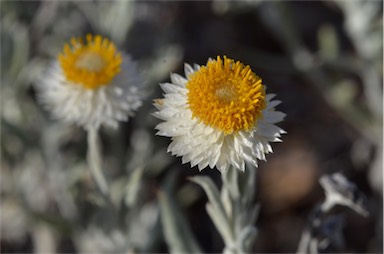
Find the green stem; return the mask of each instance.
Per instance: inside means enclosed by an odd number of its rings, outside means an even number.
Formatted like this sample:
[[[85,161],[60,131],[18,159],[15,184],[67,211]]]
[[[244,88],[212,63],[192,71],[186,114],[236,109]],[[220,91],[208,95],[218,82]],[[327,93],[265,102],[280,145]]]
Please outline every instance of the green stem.
[[[108,185],[102,171],[102,167],[101,166],[102,164],[100,144],[98,133],[98,128],[91,128],[87,130],[88,148],[88,153],[87,157],[88,165],[91,171],[93,177],[95,181],[98,188],[103,195],[104,196],[108,196],[109,191],[108,189]]]

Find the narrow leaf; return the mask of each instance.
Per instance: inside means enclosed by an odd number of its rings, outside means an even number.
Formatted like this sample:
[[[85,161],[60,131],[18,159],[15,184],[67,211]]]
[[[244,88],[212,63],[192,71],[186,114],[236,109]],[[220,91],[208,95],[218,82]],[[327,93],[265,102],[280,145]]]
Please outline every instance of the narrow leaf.
[[[161,191],[158,196],[159,198],[161,214],[161,219],[166,241],[168,245],[170,253],[202,253],[188,225],[179,208],[174,201],[167,192]]]
[[[210,202],[215,210],[220,211],[221,213],[224,218],[226,217],[224,208],[220,198],[220,194],[217,188],[210,178],[203,176],[196,176],[191,178],[191,182],[192,181],[198,184],[203,188],[207,195]]]
[[[210,203],[207,206],[207,211],[223,238],[228,241],[233,238],[233,234],[231,228],[230,221],[226,213],[222,202],[220,196],[220,194],[217,188],[210,178],[203,176],[198,176],[191,178],[191,182],[192,181],[198,184],[203,188],[207,195]]]
[[[212,220],[216,228],[220,234],[223,239],[225,243],[225,245],[229,245],[234,241],[233,238],[233,234],[232,234],[228,225],[228,221],[223,220],[222,216],[221,215],[217,213],[217,209],[216,211],[211,204],[207,204],[206,207],[207,212],[210,217]]]
[[[125,202],[128,207],[132,207],[136,202],[139,193],[140,187],[142,180],[144,169],[143,167],[139,167],[133,171],[129,177],[128,182],[126,186],[126,189]]]

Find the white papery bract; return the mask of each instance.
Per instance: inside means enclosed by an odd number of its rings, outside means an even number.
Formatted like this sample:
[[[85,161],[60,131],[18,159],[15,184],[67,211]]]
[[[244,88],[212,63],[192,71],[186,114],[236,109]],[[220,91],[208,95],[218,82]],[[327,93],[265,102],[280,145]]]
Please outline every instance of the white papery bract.
[[[243,130],[242,129],[229,133],[203,122],[198,117],[194,117],[189,102],[189,97],[188,82],[195,77],[194,74],[200,71],[202,67],[194,64],[194,68],[185,63],[185,74],[186,78],[176,74],[171,74],[171,83],[164,83],[160,85],[164,93],[164,98],[155,100],[154,106],[159,110],[153,114],[163,121],[156,126],[157,134],[163,136],[170,137],[172,140],[167,150],[174,155],[182,157],[182,163],[190,163],[192,167],[197,165],[200,171],[208,166],[212,168],[216,167],[219,171],[225,171],[231,166],[243,171],[245,170],[245,163],[247,162],[257,167],[258,165],[258,160],[266,160],[265,154],[272,153],[272,148],[269,142],[276,142],[281,141],[280,137],[285,131],[275,125],[277,123],[283,120],[285,114],[274,109],[281,102],[273,99],[275,95],[271,94],[265,95],[265,103],[260,115],[251,128]],[[217,60],[209,60],[207,66],[211,63],[215,65],[223,65],[220,58]],[[235,62],[228,61],[230,68],[235,68]],[[224,57],[224,62],[229,60]],[[249,67],[245,72],[248,72]]]
[[[66,74],[62,63],[58,60],[52,62],[41,81],[37,84],[38,92],[38,98],[44,107],[52,113],[55,118],[70,124],[75,124],[84,127],[85,129],[94,128],[98,128],[103,125],[116,128],[119,121],[127,121],[141,105],[144,97],[143,88],[143,81],[135,62],[127,55],[119,53],[118,64],[119,71],[112,73],[110,78],[105,78],[109,82],[98,84],[99,80],[92,74],[92,70],[98,63],[92,63],[93,59],[100,60],[94,55],[99,52],[83,52],[87,59],[75,56],[73,62],[80,61],[82,65],[89,65],[91,70],[84,74],[80,72],[74,74],[79,81],[70,80]],[[88,82],[93,77],[91,85],[82,83],[81,78]],[[72,67],[67,64],[67,69]],[[102,50],[101,45],[98,50]]]

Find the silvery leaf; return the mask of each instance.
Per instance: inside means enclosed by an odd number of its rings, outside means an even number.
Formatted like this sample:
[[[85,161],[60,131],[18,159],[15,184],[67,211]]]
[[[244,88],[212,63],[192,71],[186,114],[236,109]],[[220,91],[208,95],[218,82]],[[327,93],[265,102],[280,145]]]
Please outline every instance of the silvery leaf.
[[[161,215],[161,219],[166,241],[169,248],[170,253],[201,253],[200,248],[195,240],[187,223],[180,210],[174,201],[167,192],[160,191],[158,195],[159,199]]]

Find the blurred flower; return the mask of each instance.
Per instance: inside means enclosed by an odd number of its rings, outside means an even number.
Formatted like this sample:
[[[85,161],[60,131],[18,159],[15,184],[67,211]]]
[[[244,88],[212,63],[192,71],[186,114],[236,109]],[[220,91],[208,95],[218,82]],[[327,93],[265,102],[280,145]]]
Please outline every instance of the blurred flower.
[[[127,121],[129,116],[142,105],[143,94],[141,91],[142,79],[138,72],[136,65],[129,56],[119,52],[111,41],[98,35],[94,36],[87,34],[85,44],[82,39],[72,38],[71,43],[65,45],[63,51],[48,69],[46,74],[38,85],[39,93],[40,91],[39,99],[46,108],[51,111],[55,117],[69,123],[74,123],[88,129],[91,127],[96,128],[105,125],[117,128],[117,121]]]
[[[185,64],[185,78],[177,74],[171,74],[171,83],[159,84],[165,93],[164,99],[157,99],[154,104],[158,110],[154,115],[165,121],[156,126],[158,135],[171,137],[172,141],[167,150],[174,155],[182,156],[182,163],[190,162],[192,166],[198,165],[199,171],[208,166],[212,168],[216,166],[220,171],[225,171],[231,165],[240,170],[245,171],[245,161],[257,166],[257,159],[265,161],[265,154],[273,152],[269,142],[281,141],[279,138],[285,131],[274,125],[283,120],[285,114],[277,111],[273,108],[281,102],[273,99],[274,95],[266,95],[264,86],[261,79],[249,67],[226,57],[222,59],[218,56],[216,60],[209,59],[206,66],[196,65],[192,68],[189,64]]]
[[[352,209],[356,212],[365,217],[369,215],[366,197],[360,191],[355,184],[349,181],[340,173],[334,173],[332,174],[322,176],[319,181],[322,187],[324,188],[326,197],[324,201],[314,210],[310,220],[310,224],[308,229],[304,230],[298,247],[297,253],[327,253],[342,252],[345,247],[345,243],[343,234],[344,220],[343,215],[330,215],[330,211],[334,206],[339,205],[350,207]]]
[[[325,212],[330,210],[333,206],[337,205],[341,205],[349,207],[354,210],[358,213],[365,217],[369,215],[366,198],[354,184],[346,179],[341,173],[335,173],[331,175],[325,175],[320,178],[320,183],[325,190],[326,198],[322,205],[322,210]]]

